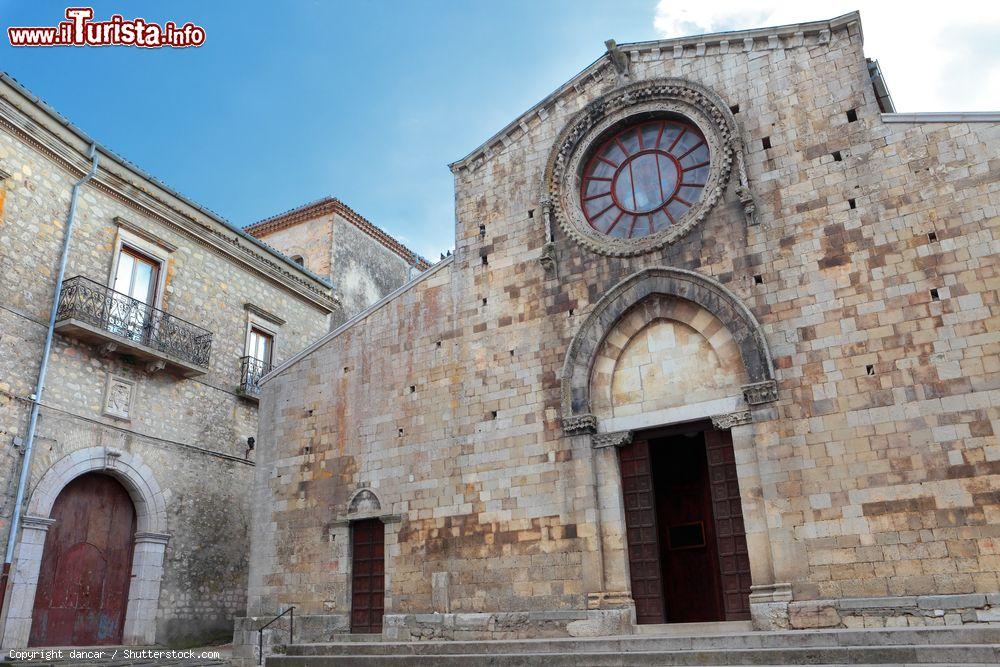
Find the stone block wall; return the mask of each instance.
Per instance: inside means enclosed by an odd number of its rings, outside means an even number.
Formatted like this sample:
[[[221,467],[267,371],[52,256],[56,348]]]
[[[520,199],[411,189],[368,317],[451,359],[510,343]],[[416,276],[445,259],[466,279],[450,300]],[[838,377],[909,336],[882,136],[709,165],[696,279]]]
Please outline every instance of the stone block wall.
[[[757,463],[766,542],[753,542],[751,558],[767,563],[772,583],[788,582],[794,601],[997,592],[998,577],[998,390],[997,217],[1000,130],[995,123],[896,124],[880,115],[866,66],[856,19],[811,32],[677,46],[627,45],[631,81],[678,76],[706,85],[733,108],[741,134],[759,224],[749,226],[733,185],[705,220],[671,247],[630,258],[594,255],[556,229],[551,252],[541,209],[543,171],[556,137],[573,114],[622,82],[606,59],[598,63],[468,158],[456,164],[456,256],[277,376],[264,390],[261,437],[267,452],[256,472],[249,613],[294,603],[313,613],[345,613],[346,552],[333,537],[332,522],[346,517],[349,494],[365,484],[378,494],[383,510],[402,516],[386,559],[386,614],[418,614],[434,609],[433,573],[451,571],[449,605],[453,612],[585,610],[588,595],[606,592],[600,549],[603,528],[599,528],[596,486],[614,486],[608,469],[595,470],[589,437],[566,437],[560,419],[560,371],[571,339],[601,296],[622,279],[646,267],[672,266],[708,275],[737,295],[761,323],[774,360],[779,400],[753,412],[746,460]]]
[[[388,249],[340,215],[334,214],[332,222],[332,232],[333,240],[331,265],[333,269],[331,277],[342,306],[342,315],[335,317],[332,326],[334,328],[361,312],[417,275],[420,271],[408,261]]]
[[[66,276],[84,276],[107,286],[113,265],[116,237],[123,226],[169,248],[161,309],[214,333],[208,373],[187,379],[165,370],[152,372],[129,355],[101,353],[100,347],[60,333],[54,339],[37,432],[27,503],[45,472],[76,451],[98,447],[134,454],[149,464],[166,498],[169,531],[156,622],[156,640],[161,643],[194,643],[228,635],[234,615],[244,609],[253,454],[246,458],[247,437],[257,435],[257,405],[238,394],[248,319],[247,304],[271,312],[286,323],[277,328],[275,359],[285,359],[325,332],[333,304],[327,288],[259,248],[251,248],[231,230],[192,211],[190,204],[168,197],[165,204],[151,195],[120,195],[121,172],[104,153],[97,179],[81,189]],[[53,155],[73,155],[80,146],[46,130],[47,114],[31,106],[4,82],[0,96],[0,170],[9,175],[0,182],[0,271],[6,278],[0,286],[0,442],[4,455],[0,465],[0,547],[6,539],[21,458],[14,439],[23,440],[53,296],[72,184],[80,177]],[[108,376],[135,383],[127,419],[110,416],[105,409]]]
[[[336,328],[407,282],[428,266],[424,260],[408,250],[397,241],[334,198],[327,198],[249,226],[248,231],[289,257],[301,256],[309,270],[330,280],[341,306],[331,317],[331,330]]]

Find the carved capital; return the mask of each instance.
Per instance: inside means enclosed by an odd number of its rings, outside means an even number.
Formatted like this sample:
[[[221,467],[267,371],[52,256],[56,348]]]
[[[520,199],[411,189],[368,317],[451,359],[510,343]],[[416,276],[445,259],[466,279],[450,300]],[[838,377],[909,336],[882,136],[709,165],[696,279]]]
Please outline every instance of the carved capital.
[[[597,417],[591,414],[582,414],[563,417],[562,422],[563,431],[567,435],[572,435],[591,434],[596,433],[597,423]]]
[[[47,531],[49,527],[55,524],[56,520],[51,518],[29,515],[23,515],[21,520],[22,526],[26,529],[30,529],[42,531]]]
[[[611,433],[593,434],[591,438],[593,448],[618,447],[625,446],[632,443],[633,437],[633,431],[620,431]]]
[[[135,533],[135,540],[136,544],[145,544],[143,543],[166,545],[171,535],[167,533],[161,533],[146,531],[140,531]]]
[[[539,260],[547,274],[552,275],[556,274],[557,270],[557,257],[554,243],[550,242],[543,246]]]
[[[749,410],[746,410],[713,416],[712,415],[711,420],[714,427],[719,430],[726,430],[734,427],[752,423],[752,418]]]
[[[777,388],[775,380],[768,380],[766,381],[748,384],[742,387],[744,398],[749,405],[758,405],[778,400]]]

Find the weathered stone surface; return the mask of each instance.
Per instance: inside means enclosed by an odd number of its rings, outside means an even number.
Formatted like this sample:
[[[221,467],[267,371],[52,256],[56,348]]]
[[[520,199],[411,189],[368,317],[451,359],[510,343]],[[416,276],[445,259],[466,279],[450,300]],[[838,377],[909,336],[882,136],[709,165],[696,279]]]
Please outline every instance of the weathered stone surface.
[[[841,618],[833,604],[822,604],[804,603],[802,604],[789,606],[789,623],[792,628],[797,629],[826,628],[840,626]]]
[[[218,219],[195,209],[104,153],[96,179],[81,189],[65,277],[82,276],[108,286],[117,244],[124,239],[163,254],[161,309],[213,333],[209,371],[196,378],[185,378],[133,358],[110,345],[92,344],[61,333],[55,336],[39,420],[25,506],[36,504],[40,492],[56,494],[70,479],[61,477],[54,489],[41,484],[46,475],[68,463],[93,461],[94,470],[126,479],[115,461],[141,461],[138,480],[155,482],[160,494],[151,498],[128,486],[141,520],[148,515],[141,505],[161,505],[163,525],[154,533],[137,532],[129,611],[124,622],[126,642],[192,645],[229,636],[234,616],[245,609],[253,458],[246,460],[247,437],[257,435],[257,405],[238,395],[251,304],[279,316],[274,354],[281,361],[326,331],[334,304],[329,288],[282,259],[244,239]],[[0,383],[0,497],[0,547],[7,536],[21,458],[11,442],[23,442],[54,291],[72,184],[80,177],[85,143],[65,139],[62,124],[5,82],[0,85],[0,168],[10,176],[0,182]],[[12,587],[17,614],[9,615],[3,646],[24,645],[30,629],[34,584],[15,567]],[[22,544],[18,555],[37,564],[44,555],[44,535],[38,544]],[[70,467],[70,478],[90,470]],[[59,138],[46,128],[56,123]],[[75,156],[69,166],[61,156]]]
[[[333,524],[356,489],[366,484],[401,521],[386,528],[386,615],[424,614],[434,608],[431,574],[448,570],[453,613],[513,614],[585,609],[591,595],[630,589],[620,478],[613,448],[593,448],[591,435],[693,421],[750,409],[752,421],[731,425],[754,585],[783,587],[794,602],[771,595],[754,614],[760,625],[802,627],[932,625],[961,622],[964,609],[920,614],[919,607],[840,609],[835,600],[996,593],[1000,588],[996,520],[999,449],[995,434],[997,356],[995,255],[999,126],[990,122],[898,123],[878,113],[856,17],[762,40],[748,35],[745,48],[722,48],[721,41],[670,49],[638,44],[629,64],[633,84],[684,77],[735,107],[756,224],[746,224],[746,192],[729,186],[703,219],[666,245],[629,257],[593,251],[541,214],[552,203],[545,167],[561,160],[557,140],[579,113],[622,84],[607,59],[599,62],[470,158],[456,163],[456,255],[274,377],[262,399],[261,460],[256,472],[249,614],[292,600],[317,613],[331,599],[347,614],[350,562],[345,532]],[[647,408],[619,416],[646,401],[646,387],[625,376],[653,367],[643,357],[618,368],[619,353],[596,365],[598,349],[665,349],[668,335],[700,318],[705,310],[726,328],[711,352],[741,366],[746,378],[701,367],[720,391],[698,404],[686,400],[704,387],[654,387]],[[683,305],[691,319],[662,309],[664,300]],[[542,252],[559,269],[546,271]]]
[[[246,230],[289,257],[300,258],[307,269],[331,280],[342,308],[331,317],[331,328],[335,328],[392,292],[429,266],[428,262],[335,198],[326,198],[248,226]]]

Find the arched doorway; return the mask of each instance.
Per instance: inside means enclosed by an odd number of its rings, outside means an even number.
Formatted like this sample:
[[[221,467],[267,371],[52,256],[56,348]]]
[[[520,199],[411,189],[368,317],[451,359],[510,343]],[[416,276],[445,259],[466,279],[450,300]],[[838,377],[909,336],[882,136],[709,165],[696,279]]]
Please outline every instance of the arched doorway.
[[[600,511],[599,579],[590,583],[599,593],[588,593],[588,602],[619,604],[624,590],[640,623],[719,621],[744,621],[753,613],[754,595],[774,587],[773,560],[754,442],[756,421],[771,418],[764,406],[777,399],[774,371],[761,327],[747,307],[729,290],[707,276],[681,269],[658,267],[636,272],[607,292],[592,310],[569,346],[562,374],[562,425],[567,436],[590,435],[596,479],[610,481],[596,486],[595,500]]]
[[[134,536],[136,532],[136,509],[126,489],[115,478],[99,473],[89,473],[78,477],[65,486],[56,499],[50,517],[54,521],[45,538],[34,603],[29,646],[84,646],[121,644],[122,640],[132,568]]]
[[[632,442],[619,449],[621,477],[631,588],[639,624],[748,620],[751,579],[732,440],[728,431],[716,430],[710,421],[684,419],[665,428],[656,424],[658,411],[737,400],[747,377],[738,346],[726,326],[710,312],[688,299],[652,294],[621,316],[597,351],[591,375],[590,395],[593,412],[603,422],[642,417],[648,428],[634,429]]]

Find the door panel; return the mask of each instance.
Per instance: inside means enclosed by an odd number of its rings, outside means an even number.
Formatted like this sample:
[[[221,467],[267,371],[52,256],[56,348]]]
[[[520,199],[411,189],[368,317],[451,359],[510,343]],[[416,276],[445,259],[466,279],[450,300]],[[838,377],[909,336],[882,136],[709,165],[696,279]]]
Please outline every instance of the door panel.
[[[708,622],[722,620],[719,570],[703,433],[696,431],[653,441],[654,484],[657,490],[657,509],[661,548],[661,565],[666,601],[666,623]]]
[[[380,633],[382,629],[382,620],[384,612],[384,525],[379,519],[371,519],[352,523],[352,586],[351,633]]]
[[[656,507],[649,442],[644,440],[637,440],[619,450],[632,595],[636,605],[637,620],[639,624],[654,624],[664,622],[664,602],[660,563],[660,541],[657,525]]]
[[[710,430],[705,435],[712,503],[717,537],[719,566],[724,608],[725,620],[746,620],[750,619],[749,598],[751,582],[750,567],[731,432]]]
[[[55,521],[46,535],[34,605],[29,646],[83,646],[120,644],[131,576],[132,547],[136,521],[134,506],[126,490],[112,477],[94,473],[79,477],[66,486],[55,501],[51,515]]]

